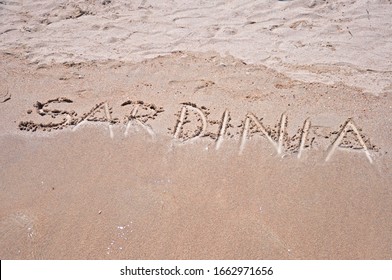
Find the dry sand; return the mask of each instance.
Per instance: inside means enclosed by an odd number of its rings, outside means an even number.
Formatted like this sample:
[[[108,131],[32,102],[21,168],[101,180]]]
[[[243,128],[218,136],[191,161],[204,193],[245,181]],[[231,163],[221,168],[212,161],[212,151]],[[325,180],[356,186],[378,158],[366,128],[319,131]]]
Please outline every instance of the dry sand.
[[[391,1],[238,1],[144,1],[0,1],[0,98],[1,116],[0,139],[0,259],[392,259],[392,113]]]

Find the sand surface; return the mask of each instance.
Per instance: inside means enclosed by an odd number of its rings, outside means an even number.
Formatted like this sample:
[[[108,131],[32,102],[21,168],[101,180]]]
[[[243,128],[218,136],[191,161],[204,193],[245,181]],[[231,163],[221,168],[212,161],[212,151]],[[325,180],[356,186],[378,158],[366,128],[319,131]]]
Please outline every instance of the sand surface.
[[[153,1],[0,1],[0,202],[0,259],[392,259],[392,52],[392,5],[389,1]]]

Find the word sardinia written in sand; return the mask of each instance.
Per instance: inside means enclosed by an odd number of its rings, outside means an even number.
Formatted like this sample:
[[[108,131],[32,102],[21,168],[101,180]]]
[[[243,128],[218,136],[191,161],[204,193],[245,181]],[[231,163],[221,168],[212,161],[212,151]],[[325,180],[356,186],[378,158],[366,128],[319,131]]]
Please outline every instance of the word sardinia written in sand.
[[[354,150],[364,153],[369,162],[373,163],[371,152],[379,150],[376,146],[371,144],[369,139],[355,123],[351,118],[346,120],[338,129],[326,132],[320,131],[318,126],[313,126],[310,119],[306,119],[294,135],[290,137],[287,132],[288,118],[287,114],[282,114],[278,123],[273,126],[266,125],[254,113],[247,113],[239,125],[234,126],[228,109],[223,110],[220,120],[209,120],[210,110],[204,106],[200,107],[193,103],[181,103],[172,127],[167,128],[172,138],[181,143],[189,143],[201,138],[208,138],[214,141],[215,149],[219,151],[225,139],[235,138],[239,139],[239,154],[243,153],[249,139],[253,136],[258,135],[264,137],[275,150],[278,155],[285,154],[296,154],[300,159],[304,150],[310,148],[320,139],[331,139],[328,145],[325,161],[329,160],[339,147],[348,150]],[[117,117],[113,117],[113,110],[107,102],[98,103],[87,112],[81,115],[73,110],[53,109],[54,104],[63,105],[72,104],[73,100],[63,97],[35,103],[34,106],[38,115],[53,118],[54,122],[40,123],[32,121],[20,121],[19,130],[35,132],[40,131],[49,132],[66,128],[70,128],[74,131],[84,124],[91,122],[107,123],[109,129],[110,137],[114,138],[113,125],[124,125],[124,135],[128,136],[131,126],[135,125],[144,129],[151,137],[155,137],[155,132],[149,122],[160,117],[165,111],[162,107],[142,101],[133,101],[129,100],[122,103],[121,107],[128,109],[122,120]],[[32,114],[32,109],[27,112]],[[215,126],[214,131],[210,129]]]

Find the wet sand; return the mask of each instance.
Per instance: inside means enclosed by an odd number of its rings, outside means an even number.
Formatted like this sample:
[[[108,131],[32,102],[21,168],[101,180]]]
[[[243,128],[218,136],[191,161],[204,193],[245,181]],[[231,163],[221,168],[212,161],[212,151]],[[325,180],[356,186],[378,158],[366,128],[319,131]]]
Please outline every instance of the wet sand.
[[[342,83],[328,84],[295,80],[266,66],[249,64],[239,59],[212,52],[202,53],[176,52],[169,55],[138,62],[87,62],[76,64],[62,63],[36,67],[25,60],[4,54],[1,59],[2,83],[12,98],[1,104],[0,199],[0,258],[5,259],[390,259],[392,255],[391,154],[391,95],[386,93],[376,96]]]

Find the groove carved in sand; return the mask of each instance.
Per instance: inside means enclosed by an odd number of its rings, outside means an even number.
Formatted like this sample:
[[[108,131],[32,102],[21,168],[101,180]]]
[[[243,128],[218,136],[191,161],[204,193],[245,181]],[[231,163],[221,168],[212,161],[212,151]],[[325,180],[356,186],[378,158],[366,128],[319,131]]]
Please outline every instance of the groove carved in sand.
[[[176,124],[174,133],[173,137],[177,139],[181,139],[185,141],[193,139],[197,139],[205,134],[207,127],[207,119],[204,112],[193,103],[188,102],[186,103],[182,103],[182,106],[179,117]],[[189,123],[191,123],[190,116],[192,113],[196,119],[197,123],[195,127],[189,128],[186,131],[184,126]]]
[[[77,123],[73,129],[73,131],[74,131],[79,128],[81,124],[85,123],[86,121],[90,121],[107,122],[109,125],[109,130],[110,136],[113,140],[114,136],[112,124],[118,122],[118,119],[112,119],[112,109],[109,107],[108,102],[102,102],[97,104],[89,111],[90,112],[85,113],[82,117]],[[96,114],[100,113],[103,109],[103,117],[97,117]]]
[[[300,158],[302,154],[305,147],[305,145],[309,132],[309,130],[311,123],[309,119],[306,119],[304,123],[303,128],[301,134],[301,138],[299,147],[298,152],[298,156],[297,154],[298,159]]]
[[[271,133],[268,132],[266,128],[256,116],[249,112],[246,116],[245,123],[241,139],[240,150],[240,154],[242,154],[249,134],[251,121],[256,127],[256,132],[261,132],[267,139],[272,145],[276,150],[278,155],[282,153],[283,151],[284,140],[287,122],[287,118],[286,114],[282,114],[281,119],[279,125],[278,140],[276,141],[271,137]]]
[[[364,135],[352,119],[348,119],[341,127],[339,131],[311,124],[310,118],[305,120],[301,128],[289,138],[287,131],[288,123],[288,117],[286,113],[282,114],[279,121],[273,126],[266,125],[252,113],[247,114],[241,125],[233,126],[229,109],[224,110],[220,120],[208,120],[210,112],[208,108],[188,102],[183,104],[178,114],[174,130],[170,135],[179,142],[185,143],[205,137],[214,141],[215,150],[219,150],[226,139],[232,138],[239,140],[239,154],[242,154],[250,138],[254,135],[262,135],[274,148],[277,155],[285,156],[297,153],[297,159],[301,158],[305,149],[318,145],[326,145],[325,140],[336,134],[337,136],[333,143],[328,147],[325,161],[329,161],[339,147],[348,150],[364,152],[369,162],[373,164],[372,151],[378,151],[378,147],[371,144],[369,138]],[[34,105],[37,118],[54,118],[54,122],[47,122],[21,121],[18,128],[23,131],[41,131],[48,132],[69,127],[74,131],[87,122],[98,122],[108,124],[110,137],[114,139],[113,126],[120,125],[119,116],[113,118],[113,110],[106,101],[98,103],[87,112],[80,116],[74,111],[69,109],[65,110],[52,108],[55,103],[64,106],[72,106],[74,102],[64,96],[44,102],[37,102]],[[133,101],[129,100],[122,103],[121,107],[129,106],[131,113],[123,115],[125,128],[124,136],[128,136],[132,125],[143,128],[153,139],[156,135],[148,121],[156,120],[165,110],[161,107],[142,101]],[[28,114],[32,114],[33,110],[28,110]],[[217,131],[212,127],[218,125]]]
[[[350,145],[350,140],[346,138],[348,138],[348,133],[352,132],[355,136],[357,141],[360,145],[359,151],[360,150],[362,150],[365,154],[368,160],[372,165],[373,161],[373,160],[369,152],[369,150],[359,130],[354,123],[352,119],[348,119],[341,130],[338,134],[337,138],[335,140],[329,147],[327,151],[327,155],[325,161],[329,161],[337,149],[340,148],[352,149],[353,148],[352,144]],[[347,144],[350,146],[342,146],[342,144]]]
[[[50,104],[73,103],[73,101],[67,98],[63,97],[58,97],[60,98],[52,99],[42,103],[38,101],[34,104],[37,114],[44,117],[44,116],[54,118],[62,117],[61,121],[45,123],[36,123],[32,121],[21,121],[19,124],[19,129],[21,130],[30,131],[34,132],[38,130],[46,131],[50,132],[52,130],[62,129],[77,122],[77,117],[76,119],[77,113],[74,111],[69,111],[56,109],[52,109],[48,108]],[[32,110],[29,111],[32,112]]]
[[[146,103],[142,101],[127,101],[123,103],[122,102],[121,106],[125,106],[132,105],[133,107],[129,116],[126,116],[125,119],[126,128],[123,136],[128,136],[131,125],[135,124],[143,128],[151,137],[155,138],[155,133],[151,126],[146,123],[150,120],[155,120],[158,115],[164,111],[163,107],[159,107],[154,104]]]
[[[230,115],[228,110],[226,109],[223,114],[223,115],[220,128],[219,130],[218,137],[216,141],[216,149],[217,151],[220,147],[224,139],[228,125],[228,123],[230,119]]]

